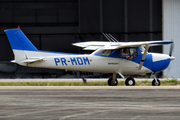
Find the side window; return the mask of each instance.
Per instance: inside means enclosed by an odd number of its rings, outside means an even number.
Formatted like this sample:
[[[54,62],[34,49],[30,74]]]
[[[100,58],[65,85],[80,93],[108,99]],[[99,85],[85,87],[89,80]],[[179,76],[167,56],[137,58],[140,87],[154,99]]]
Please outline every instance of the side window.
[[[129,48],[123,48],[121,49],[120,50],[120,55],[119,53],[120,57],[128,57],[129,55]]]
[[[138,53],[136,48],[121,48],[120,51],[120,55],[119,53],[120,57],[126,57],[126,58],[130,56],[137,57]]]

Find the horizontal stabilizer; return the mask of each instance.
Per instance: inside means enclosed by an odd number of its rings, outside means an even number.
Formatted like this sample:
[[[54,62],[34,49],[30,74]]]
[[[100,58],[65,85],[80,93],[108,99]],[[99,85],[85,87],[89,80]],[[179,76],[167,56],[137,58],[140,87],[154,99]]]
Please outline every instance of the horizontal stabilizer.
[[[43,61],[45,59],[43,58],[29,58],[23,61],[22,62],[26,63],[30,63],[39,61]]]
[[[16,63],[15,60],[10,61],[13,63]]]

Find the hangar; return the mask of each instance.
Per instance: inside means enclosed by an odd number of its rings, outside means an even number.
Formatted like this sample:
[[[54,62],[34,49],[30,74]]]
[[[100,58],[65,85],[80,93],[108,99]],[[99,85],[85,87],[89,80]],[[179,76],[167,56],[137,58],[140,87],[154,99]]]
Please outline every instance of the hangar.
[[[84,51],[71,45],[71,43],[86,41],[106,41],[102,34],[104,32],[110,33],[114,36],[120,41],[139,41],[156,40],[160,40],[167,37],[164,34],[165,30],[163,29],[166,25],[163,23],[165,18],[164,14],[167,14],[164,7],[171,3],[167,0],[135,0],[90,0],[26,0],[28,1],[20,0],[0,0],[0,38],[1,42],[0,47],[0,51],[6,51],[4,52],[0,52],[0,60],[3,64],[7,61],[13,60],[13,56],[14,57],[3,29],[14,28],[20,26],[23,31],[38,49],[42,50],[62,52],[78,53],[82,54],[87,53],[91,53],[91,51]],[[31,71],[31,73],[38,73],[38,69],[22,68],[21,73],[26,73],[27,71]],[[162,52],[162,47],[153,47],[148,51],[158,52]],[[43,74],[45,71],[49,72],[49,70],[40,70]],[[172,76],[171,75],[168,70],[168,75]],[[53,70],[53,73],[58,73],[57,72]],[[174,0],[173,3],[178,2]],[[16,75],[16,72],[12,73]]]

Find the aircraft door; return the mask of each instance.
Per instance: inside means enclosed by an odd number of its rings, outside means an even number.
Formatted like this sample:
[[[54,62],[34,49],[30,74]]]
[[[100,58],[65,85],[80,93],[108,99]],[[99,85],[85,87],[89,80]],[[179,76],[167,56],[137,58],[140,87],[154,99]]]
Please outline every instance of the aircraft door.
[[[108,69],[115,71],[119,70],[118,69],[118,67],[119,63],[117,58],[109,58],[108,63]]]
[[[137,71],[139,66],[140,65],[136,63],[139,59],[140,56],[138,56],[138,49],[135,47],[130,47],[128,48],[123,48],[119,49],[119,54],[120,58],[119,61],[118,71],[121,71],[123,73],[133,73]]]

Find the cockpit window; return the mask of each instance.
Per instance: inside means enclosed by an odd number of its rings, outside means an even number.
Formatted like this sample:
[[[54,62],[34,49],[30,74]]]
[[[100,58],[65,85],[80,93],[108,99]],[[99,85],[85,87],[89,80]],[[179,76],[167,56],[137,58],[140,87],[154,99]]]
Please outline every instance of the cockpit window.
[[[109,56],[112,51],[113,50],[109,50],[101,49],[97,51],[93,54],[95,54],[107,56]]]
[[[109,56],[112,50],[104,50],[103,53],[103,55],[108,56]]]
[[[120,57],[126,57],[130,56],[137,57],[138,54],[137,49],[138,48],[121,48],[120,51]]]

